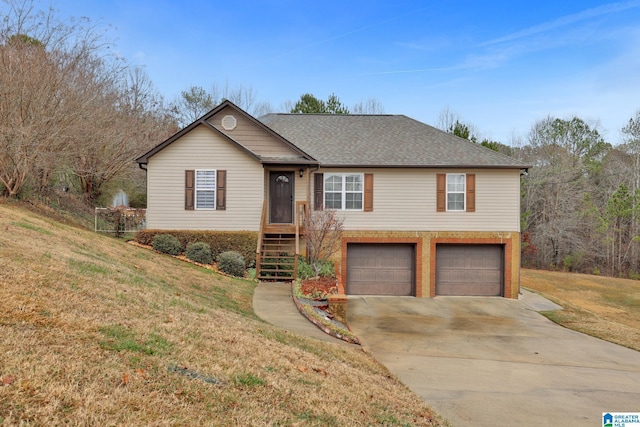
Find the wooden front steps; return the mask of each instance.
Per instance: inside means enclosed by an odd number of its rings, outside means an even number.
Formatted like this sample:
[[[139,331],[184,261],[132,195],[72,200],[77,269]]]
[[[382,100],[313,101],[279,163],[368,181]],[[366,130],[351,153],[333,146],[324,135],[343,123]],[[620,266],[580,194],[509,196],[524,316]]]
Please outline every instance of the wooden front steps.
[[[296,233],[276,232],[271,231],[265,232],[262,237],[259,258],[259,269],[257,273],[258,280],[267,280],[276,281],[285,280],[289,281],[295,279],[297,266],[296,247]]]

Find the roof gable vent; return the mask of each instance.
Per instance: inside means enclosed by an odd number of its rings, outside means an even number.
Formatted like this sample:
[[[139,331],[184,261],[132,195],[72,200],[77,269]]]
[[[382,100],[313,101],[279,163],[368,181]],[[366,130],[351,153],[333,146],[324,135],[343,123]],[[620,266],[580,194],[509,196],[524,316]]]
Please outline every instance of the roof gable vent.
[[[235,129],[237,125],[237,120],[234,116],[230,115],[227,115],[222,118],[221,122],[222,128],[228,131],[231,131]]]

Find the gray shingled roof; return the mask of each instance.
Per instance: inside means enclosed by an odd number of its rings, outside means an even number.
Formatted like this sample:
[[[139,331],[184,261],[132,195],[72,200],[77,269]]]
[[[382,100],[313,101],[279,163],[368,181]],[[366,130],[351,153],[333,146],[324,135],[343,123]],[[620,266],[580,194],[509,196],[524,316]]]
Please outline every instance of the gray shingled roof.
[[[392,167],[474,167],[525,168],[529,166],[512,158],[435,128],[403,115],[344,115],[322,114],[268,114],[258,119],[292,143],[315,158],[324,166],[369,166]]]

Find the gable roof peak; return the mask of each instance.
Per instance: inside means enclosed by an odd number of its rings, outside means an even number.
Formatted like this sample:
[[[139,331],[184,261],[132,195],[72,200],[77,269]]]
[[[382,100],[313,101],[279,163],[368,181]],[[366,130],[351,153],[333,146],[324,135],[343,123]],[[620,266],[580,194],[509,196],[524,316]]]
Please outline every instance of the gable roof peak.
[[[262,161],[262,157],[248,149],[242,144],[227,133],[213,126],[209,121],[226,108],[231,109],[236,113],[263,130],[286,146],[293,152],[297,153],[299,157],[298,161],[307,164],[317,164],[316,160],[311,156],[266,125],[239,107],[229,100],[225,100],[205,114],[144,154],[135,160],[141,166],[148,164],[148,159],[179,139],[183,136],[199,126],[204,126],[231,142],[235,144],[252,156]]]

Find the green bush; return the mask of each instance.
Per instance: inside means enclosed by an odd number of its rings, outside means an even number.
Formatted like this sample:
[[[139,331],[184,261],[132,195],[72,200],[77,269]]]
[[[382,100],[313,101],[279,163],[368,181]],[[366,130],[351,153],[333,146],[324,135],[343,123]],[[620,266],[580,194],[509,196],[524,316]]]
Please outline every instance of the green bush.
[[[143,209],[147,207],[147,196],[146,192],[142,191],[132,192],[129,196],[129,207],[139,209]]]
[[[197,242],[193,243],[188,243],[186,247],[185,254],[186,257],[191,260],[203,264],[212,264],[213,258],[211,247],[207,243],[203,242]]]
[[[299,256],[298,261],[298,269],[297,274],[300,279],[307,279],[315,277],[315,271],[311,265],[307,263],[306,258],[302,256]]]
[[[305,257],[300,256],[298,259],[298,277],[302,279],[306,279],[316,277],[316,271],[314,265],[308,264]],[[318,261],[317,264],[318,271],[317,275],[323,277],[335,277],[334,263],[331,260],[322,262]]]
[[[218,269],[223,273],[238,277],[243,277],[245,273],[245,261],[241,254],[235,251],[228,251],[221,253],[218,257]]]
[[[324,277],[335,277],[335,273],[334,264],[332,261],[328,260],[320,264],[319,272],[319,276]]]
[[[156,251],[167,254],[174,255],[179,255],[182,251],[182,246],[179,240],[174,236],[170,234],[157,234],[153,239],[152,246]]]
[[[204,242],[210,245],[213,256],[215,260],[222,253],[226,251],[235,251],[241,254],[245,260],[248,267],[254,267],[256,260],[256,250],[258,239],[258,232],[254,231],[226,231],[204,230],[163,230],[145,229],[137,232],[134,238],[136,242],[145,245],[151,245],[155,236],[159,234],[171,234],[177,237],[180,241],[183,247],[192,242]]]

